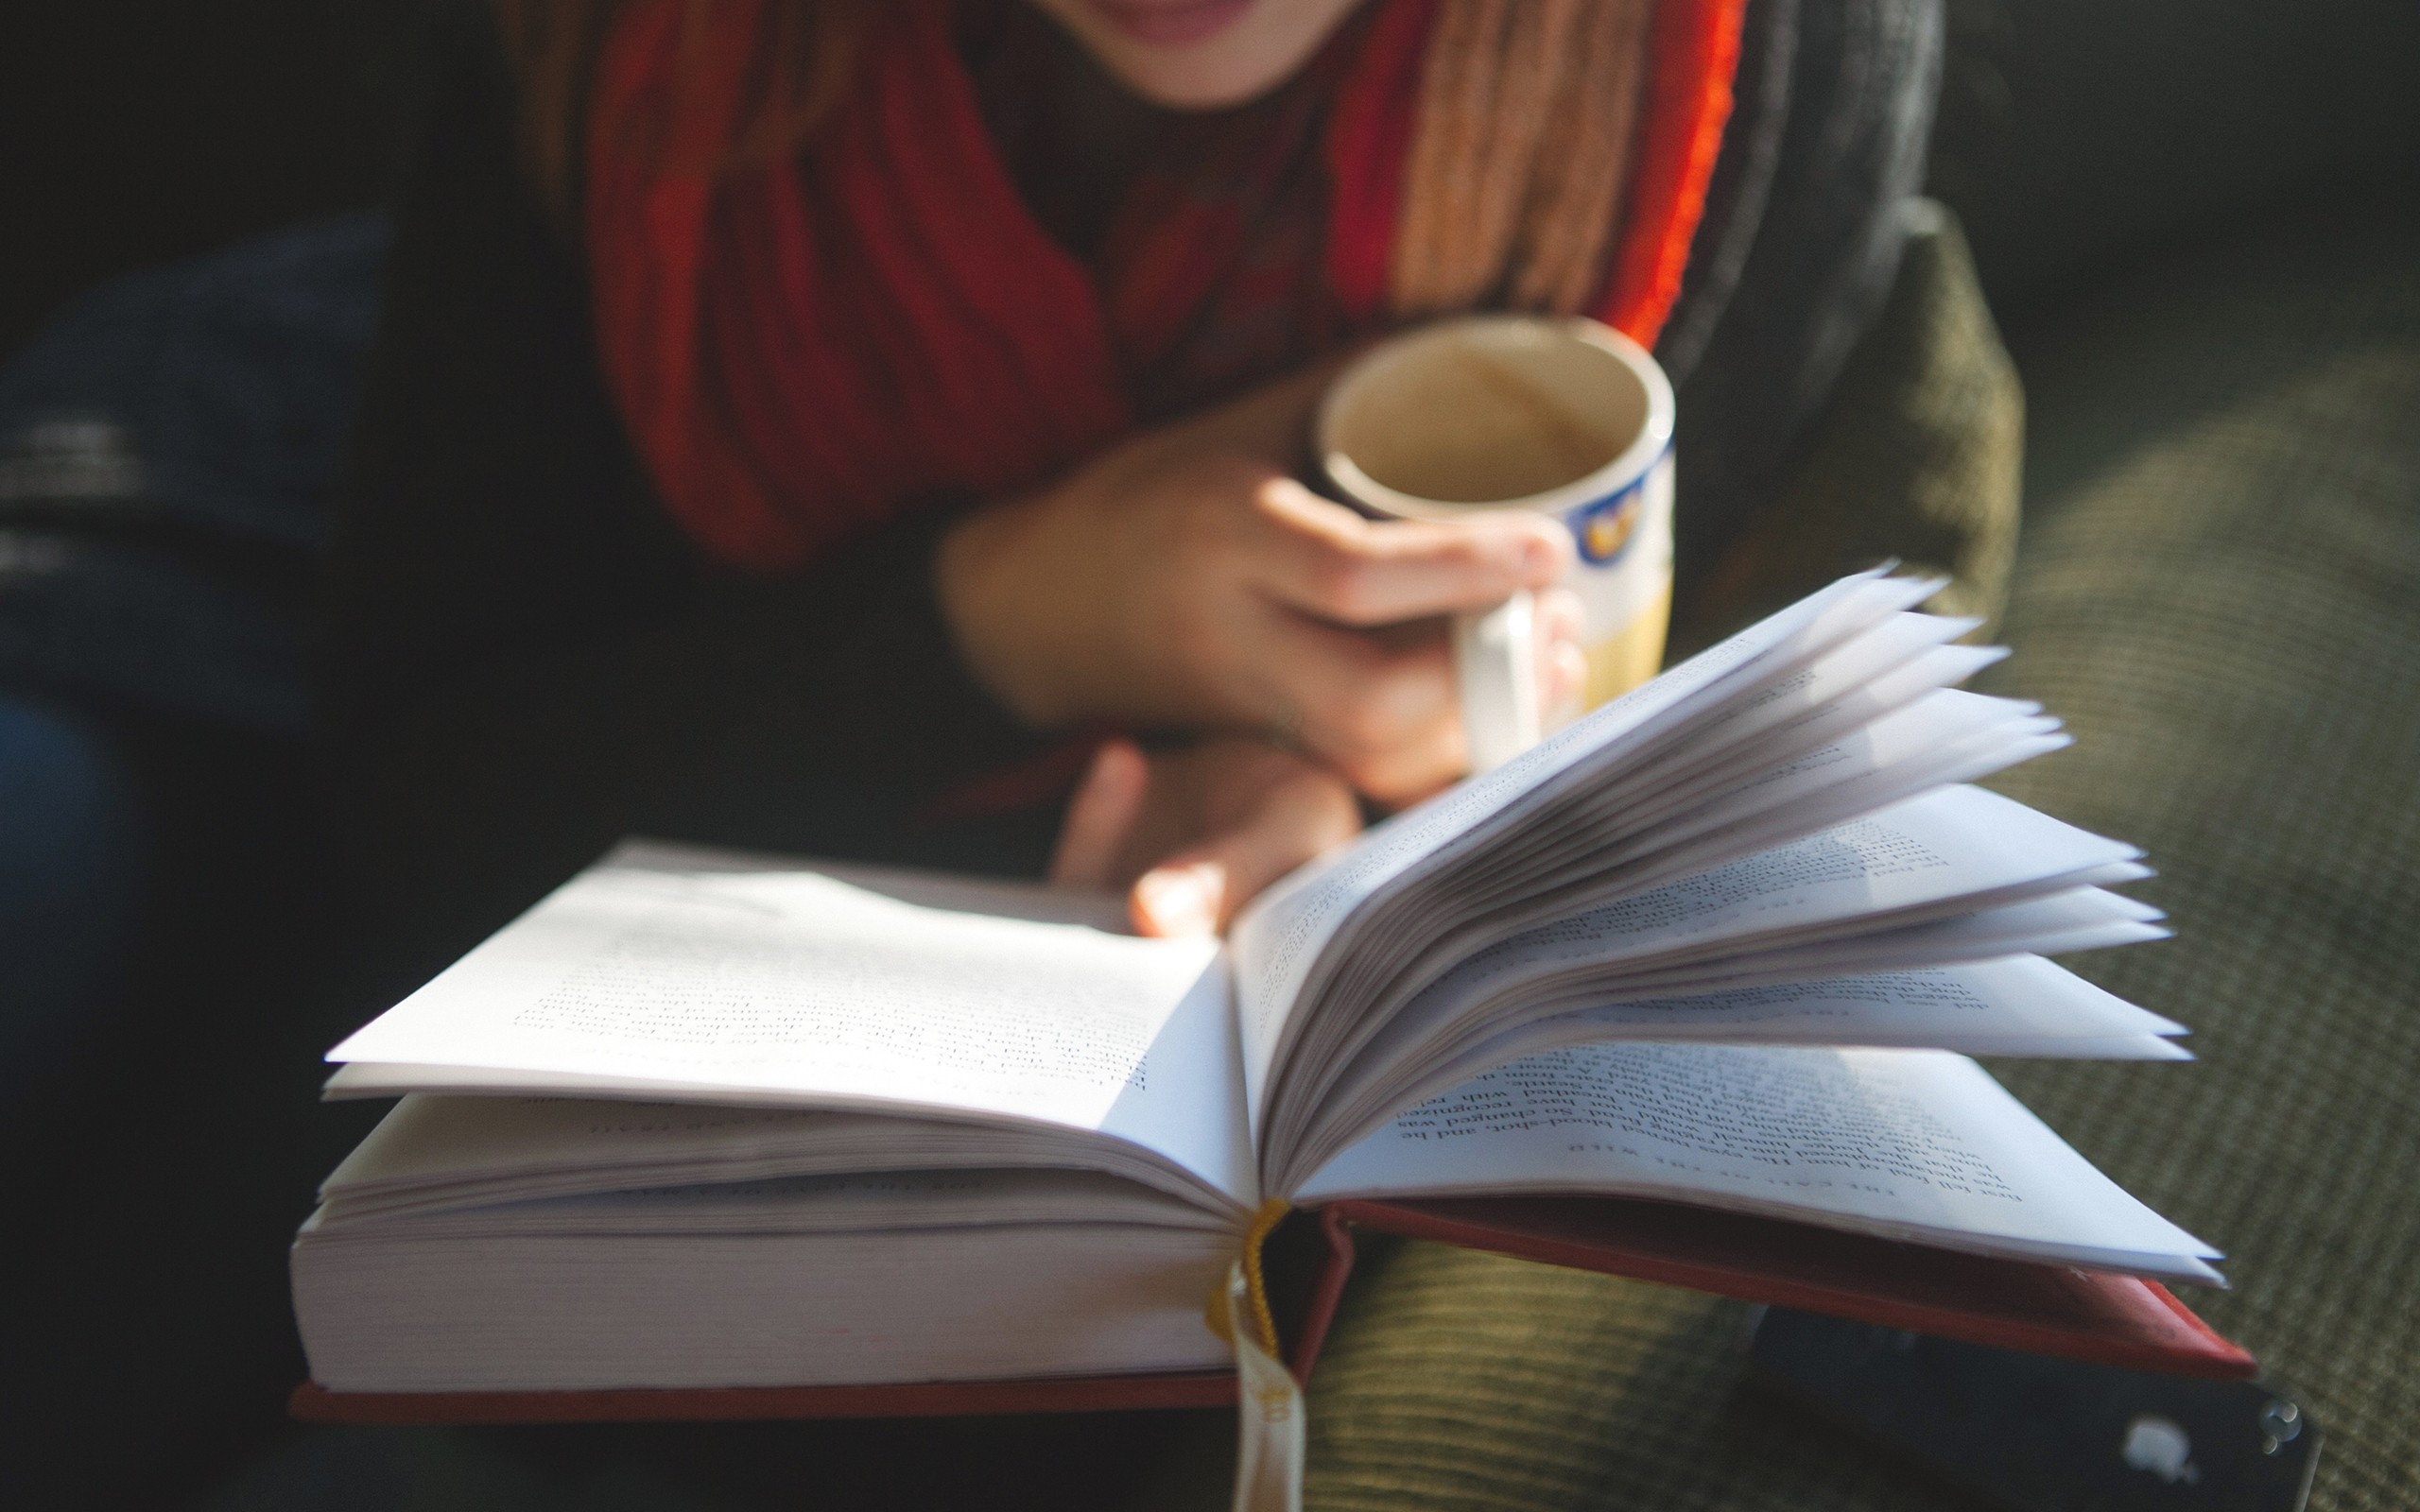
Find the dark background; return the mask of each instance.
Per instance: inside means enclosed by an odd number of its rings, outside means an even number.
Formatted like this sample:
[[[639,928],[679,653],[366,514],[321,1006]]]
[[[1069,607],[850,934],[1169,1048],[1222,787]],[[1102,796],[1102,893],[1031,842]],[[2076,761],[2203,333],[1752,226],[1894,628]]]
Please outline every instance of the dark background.
[[[1934,190],[1963,216],[1996,307],[2013,324],[2182,241],[2227,235],[2248,219],[2420,181],[2420,7],[2404,0],[1951,0],[1952,45],[1936,143]],[[109,276],[312,215],[375,203],[387,177],[416,0],[16,0],[0,14],[0,353],[11,352],[67,297]]]
[[[68,297],[111,276],[303,218],[375,202],[386,180],[412,13],[411,0],[15,0],[0,9],[0,352],[13,352]]]
[[[50,1381],[112,1377],[129,1437],[82,1422],[72,1430],[163,1500],[189,1495],[273,1432],[276,1394],[301,1371],[290,1339],[258,1336],[284,1306],[280,1269],[258,1263],[306,1210],[310,1181],[357,1137],[364,1110],[320,1108],[269,1094],[310,1068],[246,1066],[221,1016],[278,1011],[313,1025],[283,1040],[326,1044],[363,1013],[331,997],[312,954],[341,952],[314,911],[310,837],[291,832],[301,764],[233,744],[222,751],[180,746],[178,780],[208,799],[186,805],[217,828],[167,848],[256,883],[195,929],[249,945],[256,959],[223,960],[203,940],[171,963],[184,1013],[108,1057],[110,1108],[53,1107],[3,1139],[19,1297],[55,1297],[5,1349],[17,1400],[0,1409],[26,1433],[55,1433],[26,1409]],[[2420,188],[2420,8],[2411,0],[1950,0],[1950,49],[1935,141],[1932,190],[1960,213],[2021,369],[2034,340],[2137,272],[2258,228],[2314,226]],[[74,294],[112,276],[293,222],[377,203],[394,160],[417,0],[18,0],[0,8],[0,361]],[[136,1375],[81,1347],[77,1309],[95,1302],[139,1314],[192,1373]],[[226,1149],[281,1150],[278,1172],[218,1170]],[[256,1236],[242,1251],[204,1234]],[[210,875],[181,880],[207,897]]]

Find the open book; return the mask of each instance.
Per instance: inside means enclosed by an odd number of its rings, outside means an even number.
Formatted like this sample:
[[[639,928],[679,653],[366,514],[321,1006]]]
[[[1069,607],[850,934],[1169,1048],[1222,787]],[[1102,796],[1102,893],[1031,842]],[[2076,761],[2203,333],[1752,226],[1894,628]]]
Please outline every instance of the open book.
[[[1257,899],[1224,942],[1132,937],[1113,899],[632,843],[580,876],[334,1050],[333,1097],[407,1096],[327,1182],[292,1257],[296,1305],[317,1387],[327,1393],[510,1392],[1148,1378],[1232,1367],[1202,1307],[1262,1203],[1429,1214],[1402,1228],[1451,1237],[1479,1197],[1625,1198],[1714,1210],[1741,1228],[1971,1257],[1986,1268],[2213,1281],[2212,1250],[2120,1191],[2001,1090],[1967,1054],[2179,1060],[2178,1025],[2089,986],[2043,955],[2159,937],[2158,914],[2105,888],[2147,874],[2135,851],[1964,783],[2065,743],[2037,707],[1953,690],[1997,653],[1955,644],[1973,623],[1910,612],[1936,585],[1868,574],[1838,583],[1570,726],[1518,759],[1383,823]]]

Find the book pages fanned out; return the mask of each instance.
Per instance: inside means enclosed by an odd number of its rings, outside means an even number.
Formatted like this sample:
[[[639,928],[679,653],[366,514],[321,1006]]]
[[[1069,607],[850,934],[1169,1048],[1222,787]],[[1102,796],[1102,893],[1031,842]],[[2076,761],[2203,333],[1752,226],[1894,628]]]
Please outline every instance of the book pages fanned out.
[[[2039,707],[1955,688],[1997,653],[1955,643],[1973,624],[1912,612],[1935,585],[1868,573],[1843,580],[1568,726],[1525,755],[1388,820],[1266,892],[1221,942],[1132,938],[1113,899],[1046,889],[631,842],[334,1049],[329,1095],[402,1101],[328,1182],[293,1255],[297,1313],[319,1386],[352,1393],[704,1390],[1179,1375],[1233,1368],[1234,1351],[1201,1319],[1262,1204],[1647,1200],[2070,1274],[2214,1282],[2216,1252],[2124,1193],[2014,1101],[1970,1055],[2181,1061],[2183,1025],[2106,993],[2045,957],[2163,937],[2160,914],[2115,890],[2150,873],[2139,852],[1969,784],[2067,739]]]

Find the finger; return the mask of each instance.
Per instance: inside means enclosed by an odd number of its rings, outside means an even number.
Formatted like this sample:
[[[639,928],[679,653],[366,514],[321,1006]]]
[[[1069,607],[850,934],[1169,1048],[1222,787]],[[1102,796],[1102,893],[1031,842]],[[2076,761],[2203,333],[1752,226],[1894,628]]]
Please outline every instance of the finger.
[[[1149,765],[1141,750],[1131,741],[1114,738],[1099,747],[1070,802],[1048,871],[1049,881],[1059,885],[1098,887],[1110,885],[1116,876],[1116,867],[1142,813],[1149,782]]]
[[[1541,591],[1536,597],[1535,641],[1542,708],[1558,714],[1572,709],[1586,687],[1587,663],[1581,637],[1585,614],[1577,595],[1565,588]]]
[[[1562,576],[1573,551],[1567,531],[1549,518],[1519,512],[1478,515],[1453,523],[1370,521],[1285,477],[1264,482],[1254,492],[1250,546],[1261,587],[1283,603],[1341,625],[1371,626],[1491,606],[1520,590],[1547,586]]]
[[[1226,911],[1227,879],[1224,865],[1213,859],[1166,863],[1146,872],[1132,884],[1129,896],[1129,919],[1140,935],[1157,937],[1193,937],[1216,933]]]
[[[1538,640],[1550,644],[1559,642],[1579,643],[1584,622],[1584,610],[1577,594],[1568,589],[1559,587],[1539,591],[1535,595],[1533,623]]]
[[[1459,711],[1441,719],[1390,749],[1344,770],[1356,790],[1389,811],[1408,805],[1442,790],[1465,774],[1468,766],[1467,747]]]
[[[1396,633],[1350,630],[1297,618],[1260,662],[1275,700],[1296,713],[1301,744],[1334,765],[1353,766],[1388,751],[1452,713],[1456,705],[1452,654],[1443,624],[1436,622]]]
[[[1575,712],[1588,686],[1589,667],[1585,654],[1578,644],[1564,643],[1551,647],[1551,661],[1545,679],[1547,697],[1546,707],[1555,710]]]
[[[1349,789],[1337,777],[1300,763],[1294,775],[1270,787],[1231,827],[1151,868],[1137,880],[1130,895],[1130,913],[1142,934],[1165,936],[1208,934],[1224,928],[1246,902],[1277,878],[1350,838],[1359,828],[1359,813]]]

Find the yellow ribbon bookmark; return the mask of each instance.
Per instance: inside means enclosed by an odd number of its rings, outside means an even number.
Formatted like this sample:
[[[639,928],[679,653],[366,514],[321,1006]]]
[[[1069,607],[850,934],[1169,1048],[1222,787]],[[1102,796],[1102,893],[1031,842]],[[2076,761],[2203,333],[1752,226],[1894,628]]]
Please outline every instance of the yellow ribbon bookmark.
[[[1230,1266],[1223,1285],[1214,1291],[1206,1315],[1212,1329],[1235,1347],[1238,1378],[1238,1450],[1233,1512],[1302,1512],[1305,1415],[1301,1390],[1282,1361],[1262,1263],[1262,1246],[1288,1211],[1287,1203],[1273,1199],[1261,1205],[1247,1231],[1242,1253]]]

